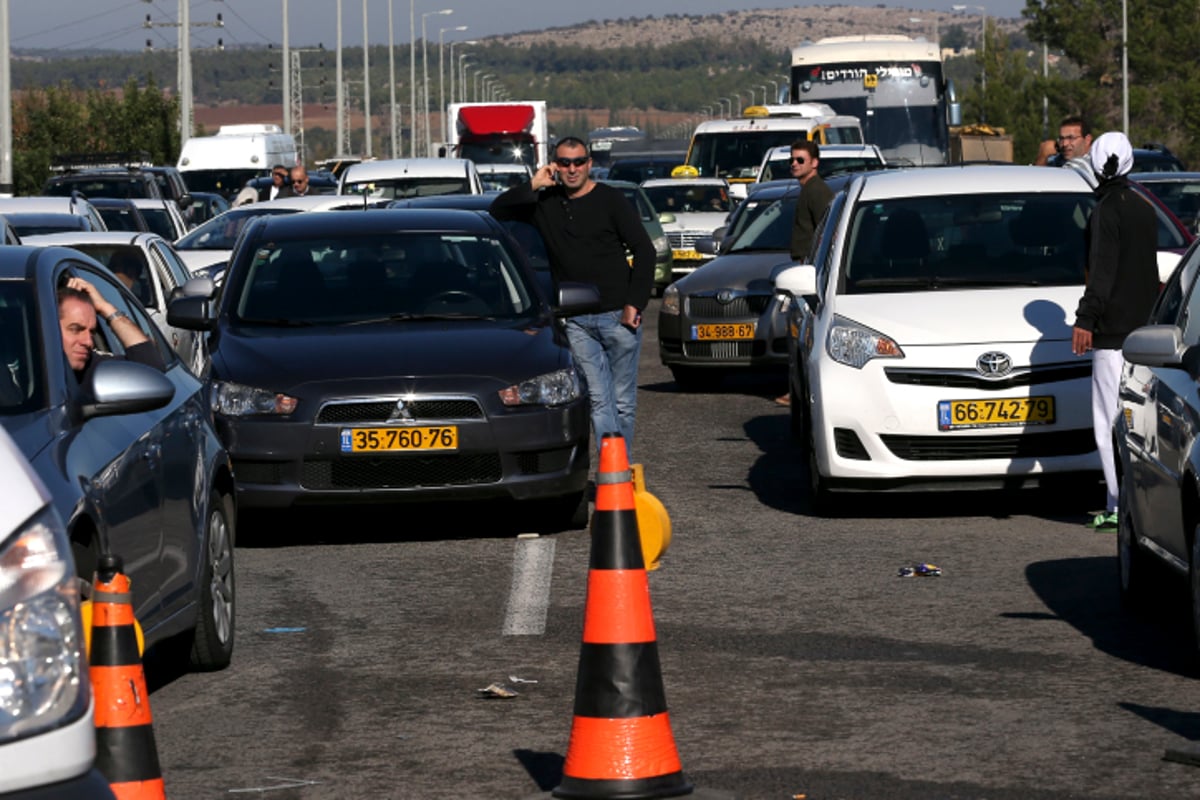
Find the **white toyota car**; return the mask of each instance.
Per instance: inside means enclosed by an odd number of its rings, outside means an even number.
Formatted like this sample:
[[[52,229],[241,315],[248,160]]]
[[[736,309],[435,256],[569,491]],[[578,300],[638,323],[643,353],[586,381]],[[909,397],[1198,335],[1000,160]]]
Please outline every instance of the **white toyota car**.
[[[977,165],[882,172],[857,176],[834,200],[819,232],[813,265],[793,266],[778,274],[775,287],[789,302],[789,376],[793,432],[808,451],[814,509],[820,509],[837,489],[913,490],[956,486],[1011,487],[1037,482],[1050,473],[1093,473],[1099,469],[1090,410],[1090,359],[1071,354],[1072,325],[1085,280],[1085,226],[1094,201],[1090,186],[1075,171],[1005,165]]]

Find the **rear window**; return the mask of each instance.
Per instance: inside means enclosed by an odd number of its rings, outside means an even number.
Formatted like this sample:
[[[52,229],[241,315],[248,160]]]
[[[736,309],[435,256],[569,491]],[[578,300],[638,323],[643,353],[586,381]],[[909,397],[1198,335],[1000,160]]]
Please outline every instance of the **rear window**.
[[[471,187],[466,177],[432,177],[390,178],[368,181],[346,182],[342,194],[366,194],[371,200],[387,200],[429,196],[472,193]]]
[[[854,209],[843,257],[845,294],[859,294],[964,287],[1012,286],[1059,286],[1085,283],[1085,226],[1094,202],[1091,194],[1071,193],[1067,194],[989,194],[910,198],[862,203]]]
[[[22,413],[43,407],[43,381],[40,347],[36,338],[35,311],[32,294],[27,283],[23,281],[0,281],[0,416]]]

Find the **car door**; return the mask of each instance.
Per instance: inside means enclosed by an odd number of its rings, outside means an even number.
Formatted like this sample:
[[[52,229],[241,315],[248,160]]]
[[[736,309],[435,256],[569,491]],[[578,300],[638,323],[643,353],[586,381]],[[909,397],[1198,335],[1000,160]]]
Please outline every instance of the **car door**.
[[[1171,553],[1186,563],[1189,557],[1189,548],[1185,538],[1182,501],[1182,483],[1196,431],[1200,426],[1200,397],[1195,380],[1182,368],[1152,368],[1145,383],[1146,405],[1154,410],[1154,418],[1141,423],[1145,432],[1145,468],[1139,474],[1138,490],[1145,493],[1144,511],[1147,516],[1145,532]],[[1175,324],[1180,328],[1185,346],[1200,345],[1200,292],[1195,290],[1197,250],[1192,248],[1187,269],[1170,282],[1156,312],[1162,314],[1164,323],[1168,323],[1175,304],[1174,292],[1178,286],[1182,298]],[[1135,389],[1141,381],[1144,373],[1131,370],[1131,379],[1125,383]]]
[[[121,557],[132,583],[135,614],[144,625],[155,618],[161,602],[159,591],[162,542],[162,435],[160,411],[104,416],[87,420],[65,433],[66,474],[80,476],[88,504],[98,515],[103,549]],[[106,274],[80,262],[65,262],[72,272],[92,283],[103,296],[117,308],[157,334],[135,298]],[[98,318],[95,336],[95,349],[123,356],[124,349],[106,321]],[[48,352],[48,364],[63,363],[60,354]],[[48,346],[61,350],[61,341]]]
[[[149,243],[147,250],[156,281],[161,292],[161,308],[165,309],[173,291],[183,285],[191,276],[171,247],[163,241],[154,240]],[[189,368],[199,375],[201,337],[200,333],[175,327],[166,322],[165,312],[160,320],[156,319],[160,329],[170,345]]]

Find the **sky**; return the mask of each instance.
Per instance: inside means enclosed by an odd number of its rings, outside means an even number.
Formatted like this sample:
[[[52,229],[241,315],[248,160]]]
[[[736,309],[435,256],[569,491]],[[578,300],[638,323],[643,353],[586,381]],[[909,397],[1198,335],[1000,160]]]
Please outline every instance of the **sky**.
[[[710,15],[732,10],[791,8],[805,4],[770,0],[744,0],[740,6],[733,0],[606,0],[597,4],[580,0],[413,0],[342,0],[342,46],[360,46],[363,38],[363,7],[367,8],[370,43],[385,46],[388,42],[388,9],[392,7],[395,44],[406,44],[410,39],[409,15],[414,9],[416,34],[420,39],[423,14],[449,8],[454,12],[448,15],[429,14],[424,17],[428,40],[448,42],[597,21],[671,15]],[[155,48],[169,49],[176,44],[179,0],[8,0],[11,47],[16,50],[49,48],[71,50],[106,48],[138,50],[150,39]],[[282,5],[289,6],[289,46],[304,47],[321,43],[332,50],[336,42],[338,0],[190,0],[192,47],[216,46],[218,36],[227,45],[282,45]],[[974,15],[982,6],[990,16],[1018,18],[1026,0],[994,0],[965,4]],[[949,11],[955,0],[893,0],[882,5],[923,10]],[[877,6],[881,0],[845,0],[835,5]],[[220,13],[225,27],[212,26]],[[154,27],[143,27],[148,12]],[[453,30],[465,24],[467,31]]]

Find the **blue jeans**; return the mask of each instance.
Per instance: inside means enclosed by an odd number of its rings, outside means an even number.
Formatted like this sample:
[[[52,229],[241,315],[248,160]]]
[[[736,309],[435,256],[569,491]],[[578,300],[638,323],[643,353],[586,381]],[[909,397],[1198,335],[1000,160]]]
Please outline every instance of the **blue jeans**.
[[[572,353],[583,375],[590,399],[592,427],[597,449],[604,433],[620,433],[624,440],[627,451],[631,454],[637,395],[637,376],[642,334],[640,325],[634,333],[621,324],[622,310],[570,317],[566,321],[566,331]]]

